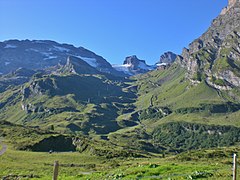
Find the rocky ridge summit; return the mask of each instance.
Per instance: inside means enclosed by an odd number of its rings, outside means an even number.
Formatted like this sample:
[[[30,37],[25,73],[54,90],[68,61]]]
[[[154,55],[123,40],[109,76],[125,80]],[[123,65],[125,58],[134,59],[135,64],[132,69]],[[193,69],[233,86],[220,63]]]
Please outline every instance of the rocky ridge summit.
[[[229,4],[227,8],[227,12],[225,9],[216,19],[214,19],[210,27],[202,36],[195,40],[190,44],[188,49],[184,48],[182,53],[182,57],[177,57],[183,67],[186,67],[188,75],[188,77],[193,83],[197,83],[204,80],[211,86],[220,90],[229,90],[240,87],[240,24],[240,2],[235,0],[229,0]]]
[[[159,61],[153,65],[148,65],[145,60],[141,60],[135,55],[130,56],[126,57],[123,63],[123,65],[111,65],[118,71],[123,72],[127,75],[134,75],[141,74],[145,73],[149,71],[158,69],[159,66],[163,66],[170,65],[173,63],[174,63],[178,56],[174,53],[169,51],[161,55]]]
[[[23,41],[17,40],[7,40],[9,41],[0,42],[0,74],[6,74],[17,69],[21,67],[35,70],[38,69],[45,69],[59,64],[62,65],[66,64],[67,58],[70,56],[80,58],[91,66],[97,69],[98,71],[111,74],[118,75],[122,75],[112,67],[110,63],[108,62],[102,57],[82,47],[74,47],[73,45],[65,44],[60,44],[56,42],[48,40],[21,40]]]
[[[146,64],[145,60],[141,60],[135,55],[130,56],[126,57],[123,63],[123,65],[113,65],[113,67],[117,70],[121,72],[123,72],[128,75],[134,75],[148,72],[149,71],[154,69],[154,67]]]
[[[229,0],[228,2],[228,6],[223,9],[221,13],[221,15],[222,15],[226,14],[229,9],[235,5],[235,3],[239,2],[239,0]]]
[[[163,64],[170,64],[174,62],[176,60],[177,56],[175,53],[171,52],[166,52],[162,55],[161,55],[159,60],[156,64],[157,66]]]
[[[81,59],[73,56],[69,56],[67,59],[67,61],[66,65],[63,66],[60,70],[61,73],[78,74],[100,74],[102,73],[95,68],[89,65],[88,63]]]

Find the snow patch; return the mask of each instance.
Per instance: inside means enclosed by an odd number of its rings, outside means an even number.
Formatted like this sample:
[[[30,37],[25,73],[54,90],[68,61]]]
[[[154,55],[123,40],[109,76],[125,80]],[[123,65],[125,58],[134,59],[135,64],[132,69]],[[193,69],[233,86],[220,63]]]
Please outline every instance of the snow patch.
[[[155,69],[151,66],[149,66],[142,62],[139,62],[138,68],[139,66],[140,69],[147,70],[152,70]]]
[[[155,65],[159,66],[167,66],[169,64],[167,63],[159,63]]]
[[[124,73],[128,75],[134,75],[134,73],[132,73],[130,67],[131,69],[132,64],[127,64],[119,65],[113,64],[112,67],[116,70]],[[156,67],[147,65],[143,62],[139,62],[138,67],[140,69],[148,71],[154,70],[155,68]]]
[[[29,51],[40,52],[39,50],[32,48],[28,48],[30,49],[26,49],[25,51]]]
[[[5,66],[9,65],[11,62],[5,62]]]
[[[83,60],[91,66],[96,68],[97,66],[98,68],[98,64],[96,59],[95,58],[91,58],[79,56],[74,56]]]
[[[53,54],[50,52],[40,52],[41,54],[47,57],[49,57]]]
[[[43,44],[47,44],[47,43],[41,40],[33,40],[34,43]]]
[[[121,65],[113,64],[112,67],[114,68],[118,68],[127,69],[131,67],[131,64],[127,64]]]
[[[48,57],[52,55],[52,53],[50,52],[43,52],[37,49],[31,48],[25,50],[27,51],[31,51],[42,54],[44,56]]]
[[[17,46],[15,45],[8,44],[3,48],[17,48]]]
[[[69,52],[70,50],[69,49],[58,46],[52,46],[55,47],[49,50],[53,50],[61,52]]]
[[[132,74],[129,70],[129,69],[131,66],[131,64],[118,65],[114,64],[111,66],[116,70],[122,72],[126,73],[124,74],[132,75]]]
[[[49,60],[58,58],[58,56],[49,56],[43,59],[44,60]]]

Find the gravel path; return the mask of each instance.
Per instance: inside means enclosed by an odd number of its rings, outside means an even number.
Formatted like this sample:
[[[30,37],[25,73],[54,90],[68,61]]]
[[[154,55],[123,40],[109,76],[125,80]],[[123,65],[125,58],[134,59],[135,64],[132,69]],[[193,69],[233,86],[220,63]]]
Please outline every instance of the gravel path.
[[[2,149],[0,151],[0,156],[4,154],[5,153],[7,149],[7,145],[3,144],[0,140],[0,144],[2,145]]]

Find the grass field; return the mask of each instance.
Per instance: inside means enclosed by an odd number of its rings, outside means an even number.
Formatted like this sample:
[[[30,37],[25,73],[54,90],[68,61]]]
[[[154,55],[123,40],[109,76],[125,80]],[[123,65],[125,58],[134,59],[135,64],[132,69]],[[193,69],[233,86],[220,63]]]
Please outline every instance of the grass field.
[[[240,148],[224,148],[212,150],[203,150],[188,152],[176,155],[170,155],[166,154],[164,158],[156,155],[150,158],[118,158],[108,159],[101,157],[92,156],[88,154],[72,153],[71,152],[65,153],[51,153],[53,154],[46,153],[19,151],[11,150],[11,146],[6,153],[0,157],[0,178],[7,177],[10,179],[17,179],[17,177],[21,179],[51,179],[53,172],[53,167],[54,161],[58,160],[60,164],[59,173],[59,179],[63,180],[82,179],[91,179],[95,180],[108,179],[169,179],[173,180],[186,179],[203,179],[222,180],[231,179],[232,157],[233,152],[240,153]],[[240,172],[238,169],[238,173],[240,176]]]

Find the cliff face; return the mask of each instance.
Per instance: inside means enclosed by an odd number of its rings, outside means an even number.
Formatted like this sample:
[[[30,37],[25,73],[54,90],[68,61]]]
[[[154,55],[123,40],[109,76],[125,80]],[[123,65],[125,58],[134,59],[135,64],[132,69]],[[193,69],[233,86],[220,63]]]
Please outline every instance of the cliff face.
[[[239,0],[229,0],[228,2],[228,6],[223,9],[221,13],[221,15],[222,15],[226,14],[229,9],[235,5],[235,3],[239,2]]]
[[[175,53],[171,52],[165,52],[165,53],[161,55],[159,60],[156,64],[156,65],[158,64],[167,63],[165,64],[170,64],[174,62],[176,60],[177,56]]]
[[[229,4],[226,12],[222,13],[215,19],[213,21],[210,27],[202,36],[195,40],[190,44],[188,49],[185,47],[182,53],[183,60],[181,60],[181,64],[187,68],[188,72],[188,78],[195,81],[200,81],[204,80],[209,83],[209,85],[213,86],[218,89],[231,89],[235,87],[240,87],[240,32],[240,4],[239,0],[229,0]]]

